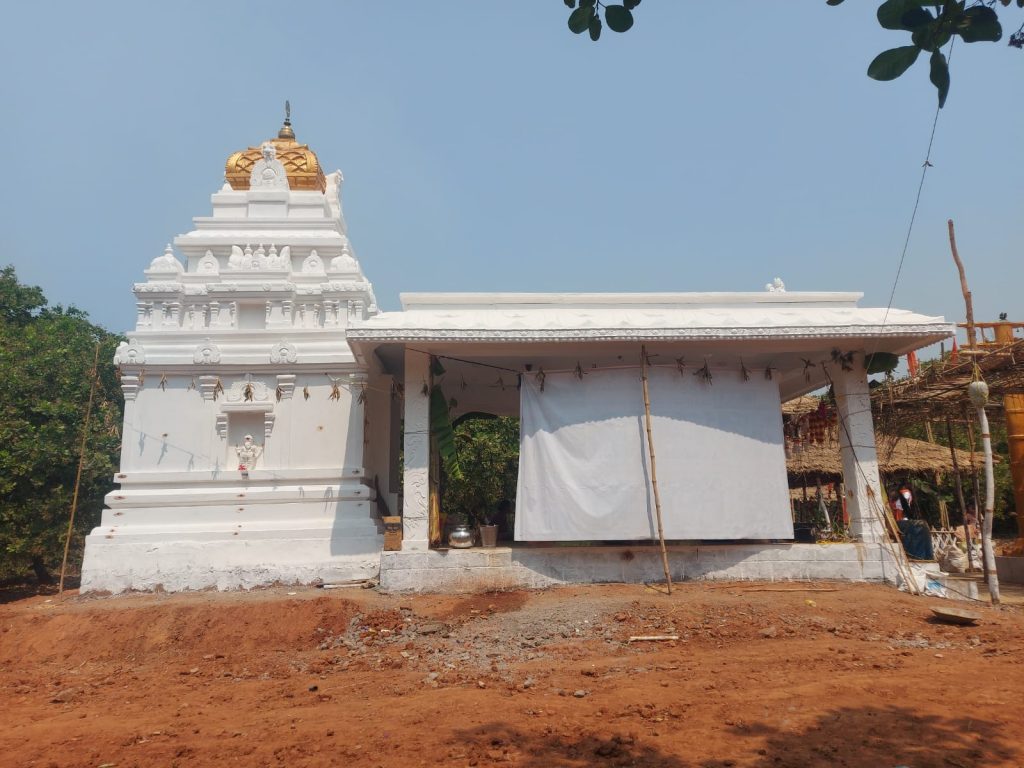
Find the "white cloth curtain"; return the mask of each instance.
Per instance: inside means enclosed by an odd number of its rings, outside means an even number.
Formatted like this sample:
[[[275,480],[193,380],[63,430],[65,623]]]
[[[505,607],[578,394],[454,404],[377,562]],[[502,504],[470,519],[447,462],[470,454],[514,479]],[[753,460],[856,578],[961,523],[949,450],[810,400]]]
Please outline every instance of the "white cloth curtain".
[[[524,541],[627,540],[657,538],[657,525],[645,431],[643,396],[639,370],[588,371],[582,380],[571,374],[546,374],[542,386],[535,375],[524,374],[521,389],[521,436],[515,538]],[[778,384],[756,375],[744,382],[738,371],[715,371],[712,385],[667,367],[648,369],[652,422],[665,535],[669,539],[740,539],[789,538],[793,537],[784,451]]]

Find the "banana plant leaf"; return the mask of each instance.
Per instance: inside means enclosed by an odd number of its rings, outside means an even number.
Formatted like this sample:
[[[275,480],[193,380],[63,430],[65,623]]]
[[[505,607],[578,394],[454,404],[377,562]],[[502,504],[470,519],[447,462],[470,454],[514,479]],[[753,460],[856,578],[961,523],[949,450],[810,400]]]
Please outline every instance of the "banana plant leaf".
[[[459,463],[454,430],[451,420],[448,402],[440,386],[434,386],[431,391],[430,412],[430,433],[435,438],[442,465],[449,477],[459,479],[463,477],[461,468]]]

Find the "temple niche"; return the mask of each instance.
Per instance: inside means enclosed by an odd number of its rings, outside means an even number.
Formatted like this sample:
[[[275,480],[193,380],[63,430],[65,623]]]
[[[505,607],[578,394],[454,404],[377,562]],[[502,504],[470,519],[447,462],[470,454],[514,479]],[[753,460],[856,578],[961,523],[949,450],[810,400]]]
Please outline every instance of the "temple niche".
[[[387,467],[364,453],[364,430],[370,411],[389,406],[362,392],[368,368],[353,357],[345,337],[349,322],[371,316],[377,303],[349,242],[341,204],[341,172],[325,175],[313,150],[296,140],[289,115],[276,136],[228,156],[224,186],[212,194],[212,215],[196,217],[194,229],[175,238],[145,269],[145,281],[135,284],[137,325],[115,353],[126,398],[122,453],[116,488],[107,498],[101,525],[87,538],[82,591],[163,588],[167,590],[248,587],[266,583],[360,578],[377,575],[382,538],[377,504],[397,504],[397,488],[390,487]]]

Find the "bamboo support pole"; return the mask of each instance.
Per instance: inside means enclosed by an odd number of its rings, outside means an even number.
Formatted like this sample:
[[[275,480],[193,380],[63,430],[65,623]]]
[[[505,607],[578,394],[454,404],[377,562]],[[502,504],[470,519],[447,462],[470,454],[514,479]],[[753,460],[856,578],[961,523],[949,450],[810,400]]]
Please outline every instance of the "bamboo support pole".
[[[965,539],[967,550],[969,570],[973,570],[974,566],[972,550],[972,543],[970,531],[966,515],[966,509],[961,477],[955,446],[954,447],[951,419],[947,415],[946,420],[947,437],[952,461],[955,487],[965,533]]]
[[[98,362],[101,343],[97,342],[94,357],[94,363],[91,373],[90,389],[82,432],[78,466],[75,481],[63,556],[59,580],[58,597],[62,597],[71,541],[79,494],[81,478],[83,470],[92,408],[98,376]]]
[[[974,515],[980,530],[984,527],[984,510],[981,499],[977,464],[975,458],[977,442],[973,425],[973,416],[969,407],[965,406],[964,413],[970,449],[971,482],[972,490]],[[988,580],[989,566],[983,555],[982,562],[982,568],[986,584]]]
[[[991,536],[994,511],[994,496],[995,492],[991,440],[987,415],[982,402],[975,403],[977,416],[981,433],[986,485],[985,490],[985,507],[981,533],[983,560],[992,603],[997,605],[1000,601],[998,575],[996,571]],[[968,286],[964,268],[957,249],[953,221],[949,218],[948,227],[952,256],[958,269],[965,306],[969,347],[974,350],[976,343],[972,296]],[[975,378],[978,378],[978,370],[975,362]],[[971,434],[972,452],[975,437]]]
[[[955,238],[954,223],[950,218],[947,223],[952,256],[957,267],[966,308],[967,335],[968,346],[973,349],[976,343],[976,336],[973,309],[972,296],[967,283],[964,266],[959,256]]]
[[[992,527],[993,523],[995,494],[992,452],[988,418],[983,406],[978,406],[977,413],[981,435],[984,459],[985,485],[985,514],[982,531],[982,542],[983,556],[988,572],[987,579],[992,605],[1000,604],[1000,595],[998,575],[996,570],[992,540]]]
[[[950,529],[951,525],[949,519],[947,505],[945,499],[939,496],[938,500],[940,519],[940,526],[944,529]],[[924,421],[927,443],[936,443],[930,418]],[[941,473],[937,471],[934,474],[935,485],[937,489],[941,485],[942,479]]]
[[[880,517],[884,529],[888,529],[892,534],[892,539],[887,535],[883,537],[883,543],[889,551],[903,580],[911,594],[917,595],[921,594],[914,576],[912,567],[904,546],[901,532],[894,516],[888,505],[879,505],[869,486],[869,495],[872,500],[871,507],[875,514]]]
[[[641,377],[644,401],[646,434],[651,464],[651,477],[655,506],[661,555],[666,581],[668,593],[671,594],[672,583],[663,528],[663,522],[660,495],[657,478],[655,447],[653,442],[652,425],[647,369],[648,365],[647,358],[646,345],[641,345]]]

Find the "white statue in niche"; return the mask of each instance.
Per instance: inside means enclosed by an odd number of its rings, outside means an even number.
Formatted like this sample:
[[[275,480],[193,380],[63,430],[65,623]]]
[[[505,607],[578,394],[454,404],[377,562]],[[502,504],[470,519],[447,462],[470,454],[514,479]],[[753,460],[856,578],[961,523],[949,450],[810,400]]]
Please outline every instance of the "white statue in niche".
[[[236,452],[239,459],[239,471],[246,472],[253,467],[255,463],[262,453],[263,447],[254,442],[252,435],[248,434],[244,436],[242,444],[236,447]]]
[[[261,146],[262,159],[254,164],[250,177],[250,188],[289,188],[286,172],[283,165],[276,157],[276,147],[270,142],[264,142]]]

